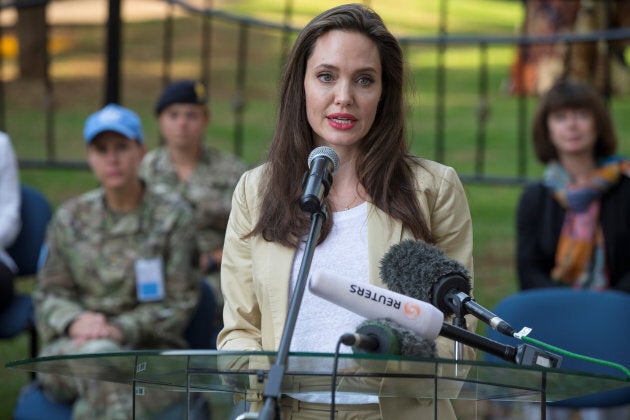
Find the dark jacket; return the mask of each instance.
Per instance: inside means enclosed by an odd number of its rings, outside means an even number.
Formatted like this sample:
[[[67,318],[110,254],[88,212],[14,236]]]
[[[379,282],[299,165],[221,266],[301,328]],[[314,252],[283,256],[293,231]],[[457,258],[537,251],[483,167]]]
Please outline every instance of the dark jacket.
[[[520,199],[517,215],[517,269],[521,289],[558,286],[559,284],[551,279],[550,273],[554,265],[556,249],[564,219],[565,211],[554,198],[551,190],[539,182],[527,185]],[[603,231],[605,244],[606,264],[609,274],[610,288],[630,292],[630,179],[623,176],[619,183],[606,192],[601,198],[600,220]]]

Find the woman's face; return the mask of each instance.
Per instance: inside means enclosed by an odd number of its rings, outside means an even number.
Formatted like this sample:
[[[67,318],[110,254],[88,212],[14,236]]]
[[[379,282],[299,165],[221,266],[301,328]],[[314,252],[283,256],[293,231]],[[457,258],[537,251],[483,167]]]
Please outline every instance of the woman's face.
[[[361,33],[336,30],[332,30],[321,36],[316,42],[312,55],[308,58],[304,82],[307,118],[313,131],[316,146],[328,145],[338,150],[345,148],[351,149],[356,148],[359,141],[366,136],[374,121],[382,91],[382,71],[379,53],[375,43]]]
[[[595,120],[592,111],[585,109],[574,109],[566,108],[553,111],[547,116],[547,123],[551,142],[555,147],[560,158],[578,155],[586,155],[593,156],[597,136]]]

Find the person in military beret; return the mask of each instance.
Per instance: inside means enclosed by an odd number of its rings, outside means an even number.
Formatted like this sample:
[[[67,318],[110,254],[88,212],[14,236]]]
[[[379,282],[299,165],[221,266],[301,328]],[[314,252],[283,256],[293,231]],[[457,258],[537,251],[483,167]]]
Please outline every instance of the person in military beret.
[[[195,263],[213,289],[216,302],[216,313],[214,329],[217,333],[222,325],[222,313],[223,301],[220,285],[219,269],[221,262],[223,242],[228,218],[231,208],[232,193],[241,175],[247,168],[246,164],[236,157],[207,146],[204,142],[204,133],[212,118],[207,103],[209,99],[205,86],[199,81],[184,79],[172,82],[163,89],[155,104],[155,114],[164,145],[148,153],[143,160],[140,172],[142,177],[153,190],[159,193],[178,192],[193,208],[197,226]]]
[[[200,281],[193,273],[191,261],[194,232],[194,219],[190,206],[174,194],[156,194],[148,188],[138,175],[138,169],[146,150],[140,118],[133,111],[115,104],[110,104],[86,118],[84,129],[87,161],[101,187],[68,201],[57,210],[48,228],[45,245],[46,259],[38,275],[38,281],[34,292],[37,330],[43,342],[41,356],[122,351],[126,350],[187,348],[184,332],[200,298]],[[132,386],[49,374],[39,374],[38,378],[46,395],[57,402],[73,402],[73,418],[130,418],[133,413]],[[139,400],[136,404],[136,414],[148,414],[150,409],[163,408],[169,402],[168,397],[157,404],[154,400],[145,405]]]

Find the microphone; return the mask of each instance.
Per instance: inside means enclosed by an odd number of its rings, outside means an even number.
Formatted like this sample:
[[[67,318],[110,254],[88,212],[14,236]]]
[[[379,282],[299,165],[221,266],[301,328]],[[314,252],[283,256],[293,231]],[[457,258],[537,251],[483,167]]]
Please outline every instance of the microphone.
[[[312,293],[337,305],[349,310],[370,320],[387,318],[408,329],[428,340],[435,340],[439,334],[444,320],[444,314],[437,308],[430,304],[399,293],[366,283],[359,283],[325,270],[319,270],[312,273],[309,283],[309,288]]]
[[[352,346],[355,353],[365,353],[392,354],[396,355],[400,353],[400,342],[392,330],[388,328],[383,324],[375,321],[368,321],[361,324],[354,333],[347,333],[342,335],[340,341],[347,346]]]
[[[386,319],[377,319],[372,321],[368,320],[360,324],[355,333],[351,333],[342,335],[341,342],[346,345],[353,346],[354,353],[368,353],[389,354],[406,356],[425,357],[435,357],[437,353],[435,343],[420,336],[409,329],[401,326],[392,320]]]
[[[332,175],[339,167],[339,159],[337,153],[331,148],[326,146],[322,146],[314,149],[308,156],[308,164],[309,170],[305,173],[303,181],[303,193],[300,200],[300,206],[302,210],[312,213],[320,212],[323,198],[327,196],[333,182]]]
[[[443,252],[436,247],[421,241],[405,240],[390,248],[381,261],[381,277],[389,289],[421,300],[430,302],[447,315],[458,314],[462,312],[471,314],[502,334],[512,337],[515,332],[514,328],[505,321],[479,304],[470,297],[471,285],[471,277],[467,270],[458,262],[448,258]]]

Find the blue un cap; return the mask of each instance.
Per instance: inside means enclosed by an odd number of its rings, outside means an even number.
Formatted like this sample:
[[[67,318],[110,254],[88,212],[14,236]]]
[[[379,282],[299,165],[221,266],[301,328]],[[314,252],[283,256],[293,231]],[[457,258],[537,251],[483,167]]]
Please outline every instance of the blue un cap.
[[[116,104],[108,104],[107,106],[89,116],[86,120],[83,132],[85,143],[89,144],[97,135],[106,131],[112,131],[120,134],[130,139],[143,143],[144,139],[141,121],[136,113],[126,108]]]

